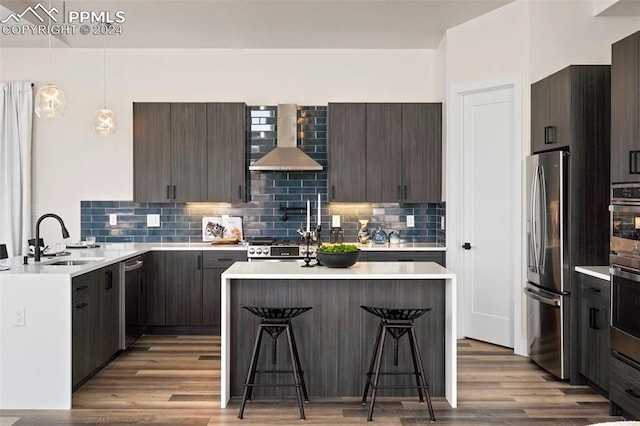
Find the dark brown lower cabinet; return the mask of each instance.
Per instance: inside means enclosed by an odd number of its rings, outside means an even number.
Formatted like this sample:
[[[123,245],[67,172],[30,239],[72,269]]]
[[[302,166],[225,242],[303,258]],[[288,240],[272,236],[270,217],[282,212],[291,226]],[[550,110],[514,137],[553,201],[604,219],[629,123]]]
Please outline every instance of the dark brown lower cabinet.
[[[72,365],[72,384],[74,391],[81,384],[94,369],[94,365],[99,356],[99,342],[97,333],[99,322],[99,296],[95,282],[95,271],[75,278],[72,282]]]
[[[579,280],[578,292],[579,304],[579,371],[587,380],[599,390],[606,394],[609,392],[609,363],[611,351],[609,326],[610,320],[610,285],[609,281],[583,274],[578,274]]]
[[[612,415],[618,415],[623,414],[627,417],[636,419],[640,419],[640,364],[636,363],[631,360],[620,357],[615,353],[611,355],[611,372],[610,391],[609,396]]]
[[[221,325],[221,276],[224,271],[237,261],[246,261],[247,258],[245,250],[217,250],[213,251],[203,251],[203,267],[202,306],[203,326],[214,326],[218,332]]]
[[[100,298],[99,321],[100,351],[99,364],[109,361],[114,354],[120,349],[120,284],[119,274],[121,264],[117,263],[96,271],[96,279]]]
[[[148,270],[147,318],[149,327],[167,327],[202,326],[202,251],[185,251],[158,251],[151,254],[151,265]],[[154,328],[148,331],[154,332]]]
[[[310,397],[361,396],[380,319],[360,309],[361,305],[388,307],[432,307],[433,309],[415,321],[416,332],[432,396],[444,396],[445,283],[437,280],[380,280],[376,279],[330,280],[279,280],[241,279],[231,282],[230,332],[231,337],[231,396],[242,395],[243,386],[251,356],[259,319],[242,308],[241,305],[302,307],[311,306],[311,310],[291,320],[305,379]],[[272,366],[271,338],[263,339],[258,369],[291,370],[285,335],[277,339],[277,366]],[[408,341],[405,335],[399,343],[399,364],[395,371],[411,371],[412,364]],[[295,392],[291,387],[267,388],[254,388],[254,396],[293,396]],[[385,385],[400,385],[415,384],[415,376],[384,376]],[[393,367],[393,339],[388,338],[385,347],[384,368],[391,372]],[[379,396],[417,395],[415,389],[380,389]],[[279,383],[292,383],[291,374],[263,375],[257,379]]]
[[[148,332],[153,333],[171,332],[175,333],[192,332],[219,333],[221,321],[220,286],[222,273],[235,262],[247,260],[245,250],[207,250],[203,251],[163,251],[153,252],[150,256],[152,260],[148,270],[148,297],[147,302]]]
[[[74,391],[107,363],[120,350],[120,264],[116,264],[73,278],[72,285],[72,384]]]
[[[169,326],[202,326],[202,251],[176,251],[168,252],[165,258],[164,278],[165,282],[166,299],[165,324]]]

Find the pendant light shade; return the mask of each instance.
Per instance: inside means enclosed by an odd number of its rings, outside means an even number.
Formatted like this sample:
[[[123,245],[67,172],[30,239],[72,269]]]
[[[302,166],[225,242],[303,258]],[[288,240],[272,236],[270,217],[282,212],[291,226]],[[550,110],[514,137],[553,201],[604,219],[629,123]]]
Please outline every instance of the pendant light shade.
[[[63,116],[65,111],[66,104],[64,94],[60,88],[52,84],[48,84],[39,88],[36,94],[35,107],[35,112],[38,117],[49,118],[54,118]]]
[[[107,136],[115,134],[117,128],[116,123],[116,118],[115,114],[112,110],[107,108],[106,103],[106,45],[103,43],[103,108],[96,111],[94,118],[93,125],[94,132],[100,135]]]
[[[109,135],[113,135],[116,131],[116,118],[114,113],[112,110],[105,108],[98,110],[95,115],[93,128],[96,133],[105,136]]]
[[[48,33],[48,55],[49,67],[48,71],[49,83],[41,87],[37,90],[35,102],[35,112],[37,117],[48,118],[55,118],[64,116],[66,106],[65,97],[63,91],[57,86],[51,83],[52,54],[51,43],[51,30]],[[49,0],[49,10],[51,10],[51,0]],[[51,25],[51,18],[49,21],[49,25]]]

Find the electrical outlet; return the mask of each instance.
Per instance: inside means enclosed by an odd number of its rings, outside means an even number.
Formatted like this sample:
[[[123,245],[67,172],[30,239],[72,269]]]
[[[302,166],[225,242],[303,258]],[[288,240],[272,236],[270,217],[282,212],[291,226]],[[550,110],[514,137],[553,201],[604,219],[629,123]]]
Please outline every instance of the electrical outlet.
[[[340,215],[332,215],[332,227],[340,227],[341,225],[341,219]]]
[[[22,307],[20,308],[16,308],[15,311],[15,326],[25,326],[25,309],[26,308]]]
[[[109,214],[109,225],[113,226],[117,225],[117,214]]]
[[[440,226],[441,230],[445,230],[445,217],[443,216],[441,216]]]
[[[160,227],[160,215],[158,214],[148,214],[147,217],[147,227]]]
[[[414,215],[407,215],[406,220],[406,226],[410,228],[415,227],[415,222]]]

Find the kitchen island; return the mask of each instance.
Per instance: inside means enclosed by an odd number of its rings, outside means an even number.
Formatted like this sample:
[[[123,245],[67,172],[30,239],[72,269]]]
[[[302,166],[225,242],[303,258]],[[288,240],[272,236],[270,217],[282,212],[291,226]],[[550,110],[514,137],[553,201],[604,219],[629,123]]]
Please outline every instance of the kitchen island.
[[[292,320],[307,385],[311,397],[360,396],[379,320],[362,310],[361,305],[410,308],[429,307],[434,308],[416,321],[416,330],[433,396],[445,396],[452,408],[457,406],[456,385],[456,275],[434,262],[360,262],[347,269],[335,269],[323,267],[303,268],[301,262],[237,262],[222,274],[221,387],[221,407],[226,407],[231,397],[240,396],[259,319],[242,309],[242,305],[279,307],[284,306],[310,306],[314,308]],[[259,388],[254,391],[255,396],[289,396],[287,388]],[[288,358],[284,346],[284,339],[278,339],[278,368],[287,366]],[[409,345],[402,338],[400,346],[400,363],[406,368],[411,364],[402,348]],[[275,379],[279,383],[291,383],[291,378],[284,374]],[[262,349],[261,359],[271,361],[270,350]],[[396,391],[385,395],[412,395],[417,392],[400,393]],[[391,364],[392,353],[387,351],[387,357]],[[391,381],[403,379],[395,377]]]

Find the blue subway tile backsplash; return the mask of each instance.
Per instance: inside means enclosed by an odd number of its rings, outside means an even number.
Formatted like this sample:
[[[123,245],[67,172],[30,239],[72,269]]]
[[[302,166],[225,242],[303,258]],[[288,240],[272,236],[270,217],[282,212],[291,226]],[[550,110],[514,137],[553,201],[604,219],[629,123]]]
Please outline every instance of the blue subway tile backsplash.
[[[287,221],[283,221],[283,212],[280,207],[305,208],[307,199],[311,200],[313,213],[311,222],[315,224],[315,205],[319,193],[322,201],[322,219],[323,235],[328,236],[331,223],[331,215],[340,215],[345,241],[356,241],[360,218],[369,220],[369,229],[374,230],[379,226],[387,231],[394,230],[399,233],[402,241],[411,242],[433,242],[445,245],[445,231],[440,228],[445,215],[445,203],[415,204],[327,203],[327,106],[300,106],[298,124],[299,147],[325,168],[320,172],[250,172],[248,183],[248,201],[242,204],[214,203],[135,203],[131,201],[97,200],[80,201],[82,238],[93,234],[98,242],[138,242],[142,243],[201,242],[202,217],[226,215],[243,217],[244,238],[267,236],[298,239],[296,229],[306,227],[306,215],[289,211]],[[276,106],[251,106],[251,138],[247,142],[247,166],[275,147]],[[162,222],[159,228],[147,228],[147,214],[159,214]],[[415,227],[406,228],[406,215],[414,215]],[[109,225],[109,214],[117,214],[117,225]]]

